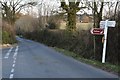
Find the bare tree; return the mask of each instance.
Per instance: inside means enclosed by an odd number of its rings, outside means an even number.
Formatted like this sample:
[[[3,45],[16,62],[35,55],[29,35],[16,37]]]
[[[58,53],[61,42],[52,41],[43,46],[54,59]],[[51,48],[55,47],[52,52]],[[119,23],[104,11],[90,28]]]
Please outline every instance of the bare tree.
[[[48,3],[43,0],[39,3],[38,9],[39,17],[39,22],[41,27],[45,28],[46,26],[47,24],[48,26],[48,22],[51,15],[52,16],[54,13],[56,8],[55,5],[56,1],[54,2],[50,2]]]
[[[117,0],[117,4],[116,2],[114,13],[115,11],[114,16],[115,20],[117,18],[115,17],[118,10],[119,12],[120,7],[119,9],[120,4],[120,0]]]
[[[76,31],[76,14],[80,9],[79,5],[80,1],[76,0],[78,1],[74,1],[68,0],[68,2],[69,4],[66,3],[65,0],[61,0],[61,7],[64,8],[62,9],[66,11],[67,15],[67,19],[68,23],[67,21],[67,27],[68,31]]]
[[[94,0],[93,5],[90,3],[89,2],[87,3],[88,7],[92,9],[94,14],[94,24],[95,22],[94,27],[95,27],[99,28],[99,24],[102,19],[104,7],[107,7],[108,9],[108,11],[107,15],[108,15],[107,19],[110,18],[112,17],[110,16],[115,16],[116,14],[117,8],[119,1],[116,2],[118,3],[112,2],[99,2],[101,1],[95,2]],[[102,43],[101,40],[102,36],[94,36],[94,52],[96,59],[101,60],[102,47]]]
[[[23,32],[32,32],[37,29],[38,29],[38,19],[33,17],[29,15],[25,15],[23,16],[16,21],[15,24],[15,25],[17,29],[17,31],[22,33]]]
[[[105,2],[101,1],[96,1],[98,2],[95,1],[91,3],[88,1],[86,1],[86,5],[87,7],[92,9],[94,13],[94,20],[95,22],[94,27],[99,27],[99,24],[102,19],[102,17],[103,9],[106,4]]]
[[[120,2],[119,0],[112,2],[107,2],[106,4],[106,8],[109,8],[107,9],[104,8],[105,12],[106,13],[105,18],[110,19],[110,18],[115,19],[116,18],[116,14],[118,9],[118,5]]]
[[[2,13],[3,19],[13,25],[15,22],[17,18],[16,19],[16,14],[20,13],[20,11],[24,8],[26,7],[24,6],[31,5],[29,6],[34,6],[38,3],[34,2],[28,2],[26,3],[22,0],[4,0],[0,1],[0,2],[2,6],[1,9],[2,7]]]
[[[87,1],[84,2],[87,7],[88,8],[92,10],[93,11],[94,25],[93,27],[95,28],[99,28],[100,27],[99,24],[102,19],[104,6],[107,4],[105,2],[100,0],[101,1],[95,1],[95,0],[92,2],[91,2],[87,0]],[[102,47],[102,43],[101,39],[102,41],[102,36],[95,36],[93,37],[94,45],[94,58],[98,60],[101,60]],[[98,51],[99,51],[99,52],[98,53]]]

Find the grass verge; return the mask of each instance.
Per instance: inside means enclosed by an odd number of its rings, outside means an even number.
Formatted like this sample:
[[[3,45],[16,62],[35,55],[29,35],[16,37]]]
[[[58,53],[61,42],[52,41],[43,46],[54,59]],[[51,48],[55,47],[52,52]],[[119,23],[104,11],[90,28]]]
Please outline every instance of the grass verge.
[[[116,75],[120,74],[119,72],[120,70],[120,66],[118,65],[114,65],[106,62],[105,64],[102,63],[98,61],[94,60],[86,59],[79,55],[64,49],[59,48],[55,47],[54,48],[55,50],[66,55],[74,58],[74,59],[78,59],[77,60],[87,64],[89,64],[95,67],[105,70],[105,71],[110,72],[116,74]],[[119,76],[120,76],[120,75],[119,75]]]

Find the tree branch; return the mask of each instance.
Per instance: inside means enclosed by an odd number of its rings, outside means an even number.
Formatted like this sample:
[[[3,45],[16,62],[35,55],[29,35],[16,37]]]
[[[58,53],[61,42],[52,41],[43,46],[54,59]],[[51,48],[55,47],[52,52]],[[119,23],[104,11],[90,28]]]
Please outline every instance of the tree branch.
[[[101,13],[103,9],[103,6],[104,2],[101,2],[101,6],[100,11]]]
[[[68,7],[65,2],[65,0],[61,0],[61,6],[64,10],[68,11]]]
[[[23,1],[21,0],[19,2],[19,0],[15,3],[15,7],[16,7]]]

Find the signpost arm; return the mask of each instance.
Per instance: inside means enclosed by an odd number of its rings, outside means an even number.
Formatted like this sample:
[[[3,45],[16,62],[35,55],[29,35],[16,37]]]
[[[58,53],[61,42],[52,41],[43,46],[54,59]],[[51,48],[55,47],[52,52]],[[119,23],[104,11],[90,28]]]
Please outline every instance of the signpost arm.
[[[106,20],[105,23],[104,36],[104,40],[103,49],[102,62],[103,63],[105,63],[106,49],[107,39],[107,37],[108,25],[107,27],[108,23],[108,20]]]

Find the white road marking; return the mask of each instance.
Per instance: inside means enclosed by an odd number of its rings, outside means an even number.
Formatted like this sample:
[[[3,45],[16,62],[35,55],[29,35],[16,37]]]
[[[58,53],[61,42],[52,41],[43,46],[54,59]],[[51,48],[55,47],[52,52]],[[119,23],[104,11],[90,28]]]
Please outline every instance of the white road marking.
[[[17,52],[15,52],[13,56],[14,60],[16,58],[17,54]]]
[[[15,52],[18,52],[18,46],[16,46],[16,48]]]
[[[8,58],[13,48],[12,46],[6,54],[4,58]]]
[[[15,59],[18,53],[18,46],[16,46],[15,52],[13,56],[14,60]]]
[[[10,77],[8,78],[12,79],[13,78],[15,69],[14,69],[16,61],[17,57],[16,59],[18,52],[18,47],[17,45],[13,56],[13,58],[14,58],[12,67]]]
[[[15,74],[10,74],[10,77],[8,78],[12,79],[14,75]]]
[[[16,57],[13,59],[16,60]]]
[[[13,64],[12,66],[14,69],[15,65],[15,64]]]
[[[16,61],[16,60],[14,60],[13,62],[15,65]]]
[[[14,71],[14,69],[12,69],[11,72],[12,74]]]

